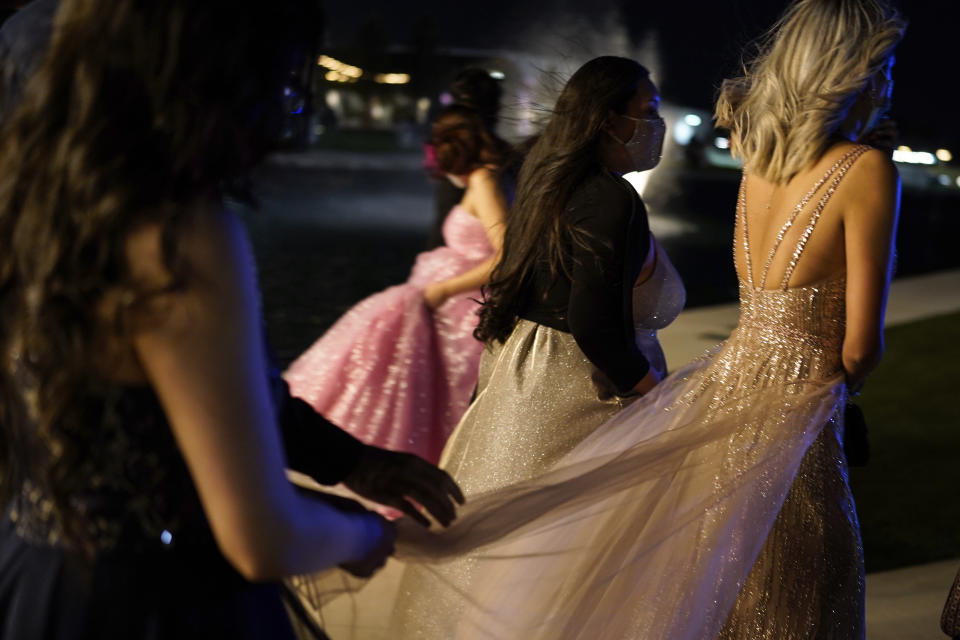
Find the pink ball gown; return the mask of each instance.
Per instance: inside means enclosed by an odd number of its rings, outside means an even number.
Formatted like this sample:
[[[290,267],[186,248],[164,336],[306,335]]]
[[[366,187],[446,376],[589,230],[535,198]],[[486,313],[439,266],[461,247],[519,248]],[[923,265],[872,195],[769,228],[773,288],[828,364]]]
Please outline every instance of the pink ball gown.
[[[472,336],[478,320],[480,290],[454,295],[432,313],[423,303],[422,292],[427,285],[457,276],[489,258],[494,252],[481,222],[458,204],[451,211],[442,227],[446,245],[418,256],[408,281],[372,295],[354,306],[288,368],[284,375],[293,394],[305,400],[328,419],[368,444],[414,453],[436,464],[449,434],[466,409],[476,383],[483,344]]]

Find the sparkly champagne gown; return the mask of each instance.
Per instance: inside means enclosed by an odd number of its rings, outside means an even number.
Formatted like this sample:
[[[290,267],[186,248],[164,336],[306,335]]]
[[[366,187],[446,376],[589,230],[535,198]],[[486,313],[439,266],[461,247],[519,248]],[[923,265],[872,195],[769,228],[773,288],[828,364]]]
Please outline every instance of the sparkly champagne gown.
[[[591,362],[579,347],[572,334],[521,318],[505,343],[489,346],[481,357],[477,396],[451,436],[439,463],[457,482],[467,497],[532,478],[545,472],[599,426],[636,398],[617,395],[612,384]],[[635,338],[638,347],[653,368],[663,376],[666,372],[665,358],[657,337],[657,331],[664,328],[682,311],[686,297],[682,280],[660,244],[653,240],[655,259],[652,274],[633,288],[632,309]]]
[[[397,554],[419,578],[402,582],[391,626],[380,637],[420,639],[605,639],[700,640],[715,638],[748,640],[859,639],[864,638],[862,548],[842,447],[842,410],[845,394],[841,355],[845,323],[845,281],[841,275],[811,286],[789,286],[790,278],[826,204],[865,147],[856,147],[839,160],[807,193],[781,231],[758,284],[753,282],[746,222],[745,187],[741,185],[738,232],[747,267],[740,275],[741,318],[729,340],[672,374],[652,392],[624,408],[538,477],[472,496],[455,524],[443,532],[427,532],[402,524]],[[764,285],[773,254],[789,250],[793,253],[779,288]],[[795,247],[781,246],[785,232],[798,220],[807,223]]]

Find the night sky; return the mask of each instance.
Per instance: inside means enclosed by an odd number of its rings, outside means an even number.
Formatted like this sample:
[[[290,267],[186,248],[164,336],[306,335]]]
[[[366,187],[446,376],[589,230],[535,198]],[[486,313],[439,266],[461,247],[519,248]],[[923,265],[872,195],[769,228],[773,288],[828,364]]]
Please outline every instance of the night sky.
[[[617,52],[625,38],[635,50],[656,50],[659,55],[659,78],[655,78],[666,101],[709,109],[717,86],[723,78],[735,73],[743,51],[773,23],[788,3],[780,0],[661,1],[623,0],[489,0],[485,2],[451,2],[447,0],[422,0],[411,3],[382,0],[354,3],[326,0],[327,40],[332,47],[353,44],[363,26],[378,22],[390,44],[404,45],[423,37],[434,39],[439,46],[548,52],[571,51],[579,58]],[[955,0],[901,0],[900,6],[910,23],[905,39],[897,50],[893,115],[908,141],[960,149],[960,110],[954,97],[960,93],[953,84],[959,75],[960,58],[947,43],[960,37],[960,3]]]

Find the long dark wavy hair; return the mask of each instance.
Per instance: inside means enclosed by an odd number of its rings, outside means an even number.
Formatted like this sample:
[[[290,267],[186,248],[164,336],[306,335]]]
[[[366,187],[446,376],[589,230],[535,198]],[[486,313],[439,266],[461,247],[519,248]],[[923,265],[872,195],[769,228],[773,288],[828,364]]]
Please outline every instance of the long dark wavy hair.
[[[513,157],[511,146],[489,129],[482,113],[472,108],[454,103],[442,110],[433,121],[430,142],[433,146],[438,171],[456,175],[466,175],[481,166],[488,165],[501,167]]]
[[[89,397],[97,391],[97,345],[105,330],[96,308],[107,292],[121,292],[121,309],[106,331],[129,332],[134,312],[159,292],[141,290],[129,274],[124,251],[130,232],[147,223],[161,228],[163,259],[171,276],[167,290],[182,286],[189,275],[178,256],[177,239],[192,205],[208,199],[216,204],[225,186],[243,176],[268,150],[282,120],[282,85],[319,24],[313,3],[306,0],[240,3],[226,0],[62,0],[47,54],[0,130],[0,350],[0,509],[28,479],[52,499],[54,515],[69,542],[85,548],[81,516],[71,504],[71,493],[82,481],[78,472],[90,439]]]
[[[564,256],[578,236],[562,214],[572,194],[584,178],[600,166],[599,143],[609,111],[623,113],[641,81],[649,76],[647,69],[633,60],[610,55],[591,60],[578,69],[566,83],[545,126],[526,156],[520,171],[516,198],[508,220],[501,259],[484,291],[484,300],[475,336],[485,342],[506,340],[514,326],[524,300],[524,290],[539,262],[546,260],[554,277],[566,269]]]

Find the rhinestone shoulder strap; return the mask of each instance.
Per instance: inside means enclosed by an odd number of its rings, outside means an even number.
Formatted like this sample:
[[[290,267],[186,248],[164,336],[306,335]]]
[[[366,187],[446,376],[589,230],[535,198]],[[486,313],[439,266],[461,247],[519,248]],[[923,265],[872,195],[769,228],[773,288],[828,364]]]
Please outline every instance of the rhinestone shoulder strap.
[[[872,147],[865,145],[859,145],[843,157],[844,163],[837,171],[829,186],[817,203],[791,257],[781,283],[781,289],[786,289],[808,241],[826,205],[849,170],[860,156]]]

